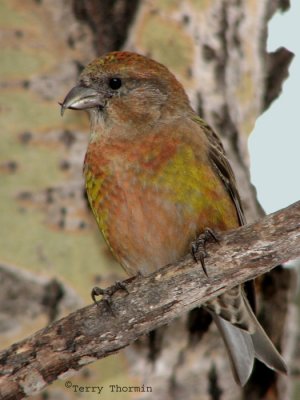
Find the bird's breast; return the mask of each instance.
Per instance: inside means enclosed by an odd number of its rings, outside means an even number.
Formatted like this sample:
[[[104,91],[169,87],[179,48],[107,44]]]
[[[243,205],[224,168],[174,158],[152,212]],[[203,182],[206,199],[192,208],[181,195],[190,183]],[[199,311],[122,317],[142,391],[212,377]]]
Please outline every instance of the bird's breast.
[[[151,141],[150,144],[144,143],[137,148],[111,144],[104,147],[90,144],[85,163],[85,172],[87,193],[94,214],[102,234],[116,257],[130,275],[135,275],[138,271],[145,275],[167,264],[175,261],[187,253],[191,242],[206,227],[225,229],[236,226],[236,213],[233,205],[221,184],[209,165],[200,161],[201,157],[197,158],[194,151],[189,145],[174,141],[163,145]]]

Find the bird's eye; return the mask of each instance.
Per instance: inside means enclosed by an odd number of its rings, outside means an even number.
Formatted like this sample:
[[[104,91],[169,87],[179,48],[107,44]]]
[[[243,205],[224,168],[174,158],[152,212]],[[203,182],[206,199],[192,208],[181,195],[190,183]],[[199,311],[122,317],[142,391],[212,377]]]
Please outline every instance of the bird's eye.
[[[122,85],[122,82],[120,78],[111,78],[109,81],[109,85],[111,89],[115,90],[119,89]]]

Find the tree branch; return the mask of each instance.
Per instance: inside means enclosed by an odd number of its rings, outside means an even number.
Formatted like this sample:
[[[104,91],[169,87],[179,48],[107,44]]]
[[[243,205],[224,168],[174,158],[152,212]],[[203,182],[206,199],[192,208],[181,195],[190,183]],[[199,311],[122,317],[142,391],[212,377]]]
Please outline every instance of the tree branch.
[[[99,306],[89,305],[52,324],[0,353],[0,398],[4,400],[21,398],[38,392],[57,378],[66,379],[71,373],[96,360],[116,352],[133,342],[140,336],[164,324],[220,294],[230,288],[271,270],[275,266],[300,256],[300,201],[285,209],[270,215],[255,223],[224,234],[220,239],[220,243],[212,243],[207,246],[208,256],[206,266],[209,276],[205,276],[201,267],[195,263],[190,255],[174,265],[170,265],[147,277],[140,277],[128,280],[129,295],[119,290],[113,298],[114,317],[102,301]]]

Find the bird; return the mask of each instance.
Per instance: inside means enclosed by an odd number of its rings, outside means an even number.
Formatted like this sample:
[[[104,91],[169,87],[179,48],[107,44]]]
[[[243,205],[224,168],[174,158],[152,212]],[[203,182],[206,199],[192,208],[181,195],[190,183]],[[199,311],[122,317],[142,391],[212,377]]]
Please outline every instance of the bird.
[[[125,270],[129,276],[142,275],[146,276],[168,264],[175,262],[188,253],[196,237],[206,232],[223,231],[234,229],[246,223],[242,205],[233,171],[227,158],[219,136],[214,131],[193,109],[184,88],[174,75],[163,64],[137,53],[126,51],[114,51],[97,58],[88,64],[80,74],[78,84],[71,89],[61,104],[61,115],[68,109],[88,111],[90,121],[90,138],[83,166],[88,199],[99,228],[113,255]],[[221,334],[227,350],[235,381],[243,387],[252,373],[255,357],[271,368],[279,372],[287,373],[287,366],[258,321],[250,303],[245,285],[239,285],[203,305],[211,314]]]

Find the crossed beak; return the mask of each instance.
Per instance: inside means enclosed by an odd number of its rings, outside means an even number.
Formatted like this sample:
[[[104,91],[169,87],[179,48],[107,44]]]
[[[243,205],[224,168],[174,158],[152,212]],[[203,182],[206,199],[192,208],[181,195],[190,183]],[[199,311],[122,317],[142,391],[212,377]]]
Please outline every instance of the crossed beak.
[[[79,85],[72,88],[67,95],[62,103],[60,103],[61,107],[61,115],[63,116],[65,109],[83,110],[95,107],[103,107],[104,105],[103,95],[96,91],[95,89]]]

